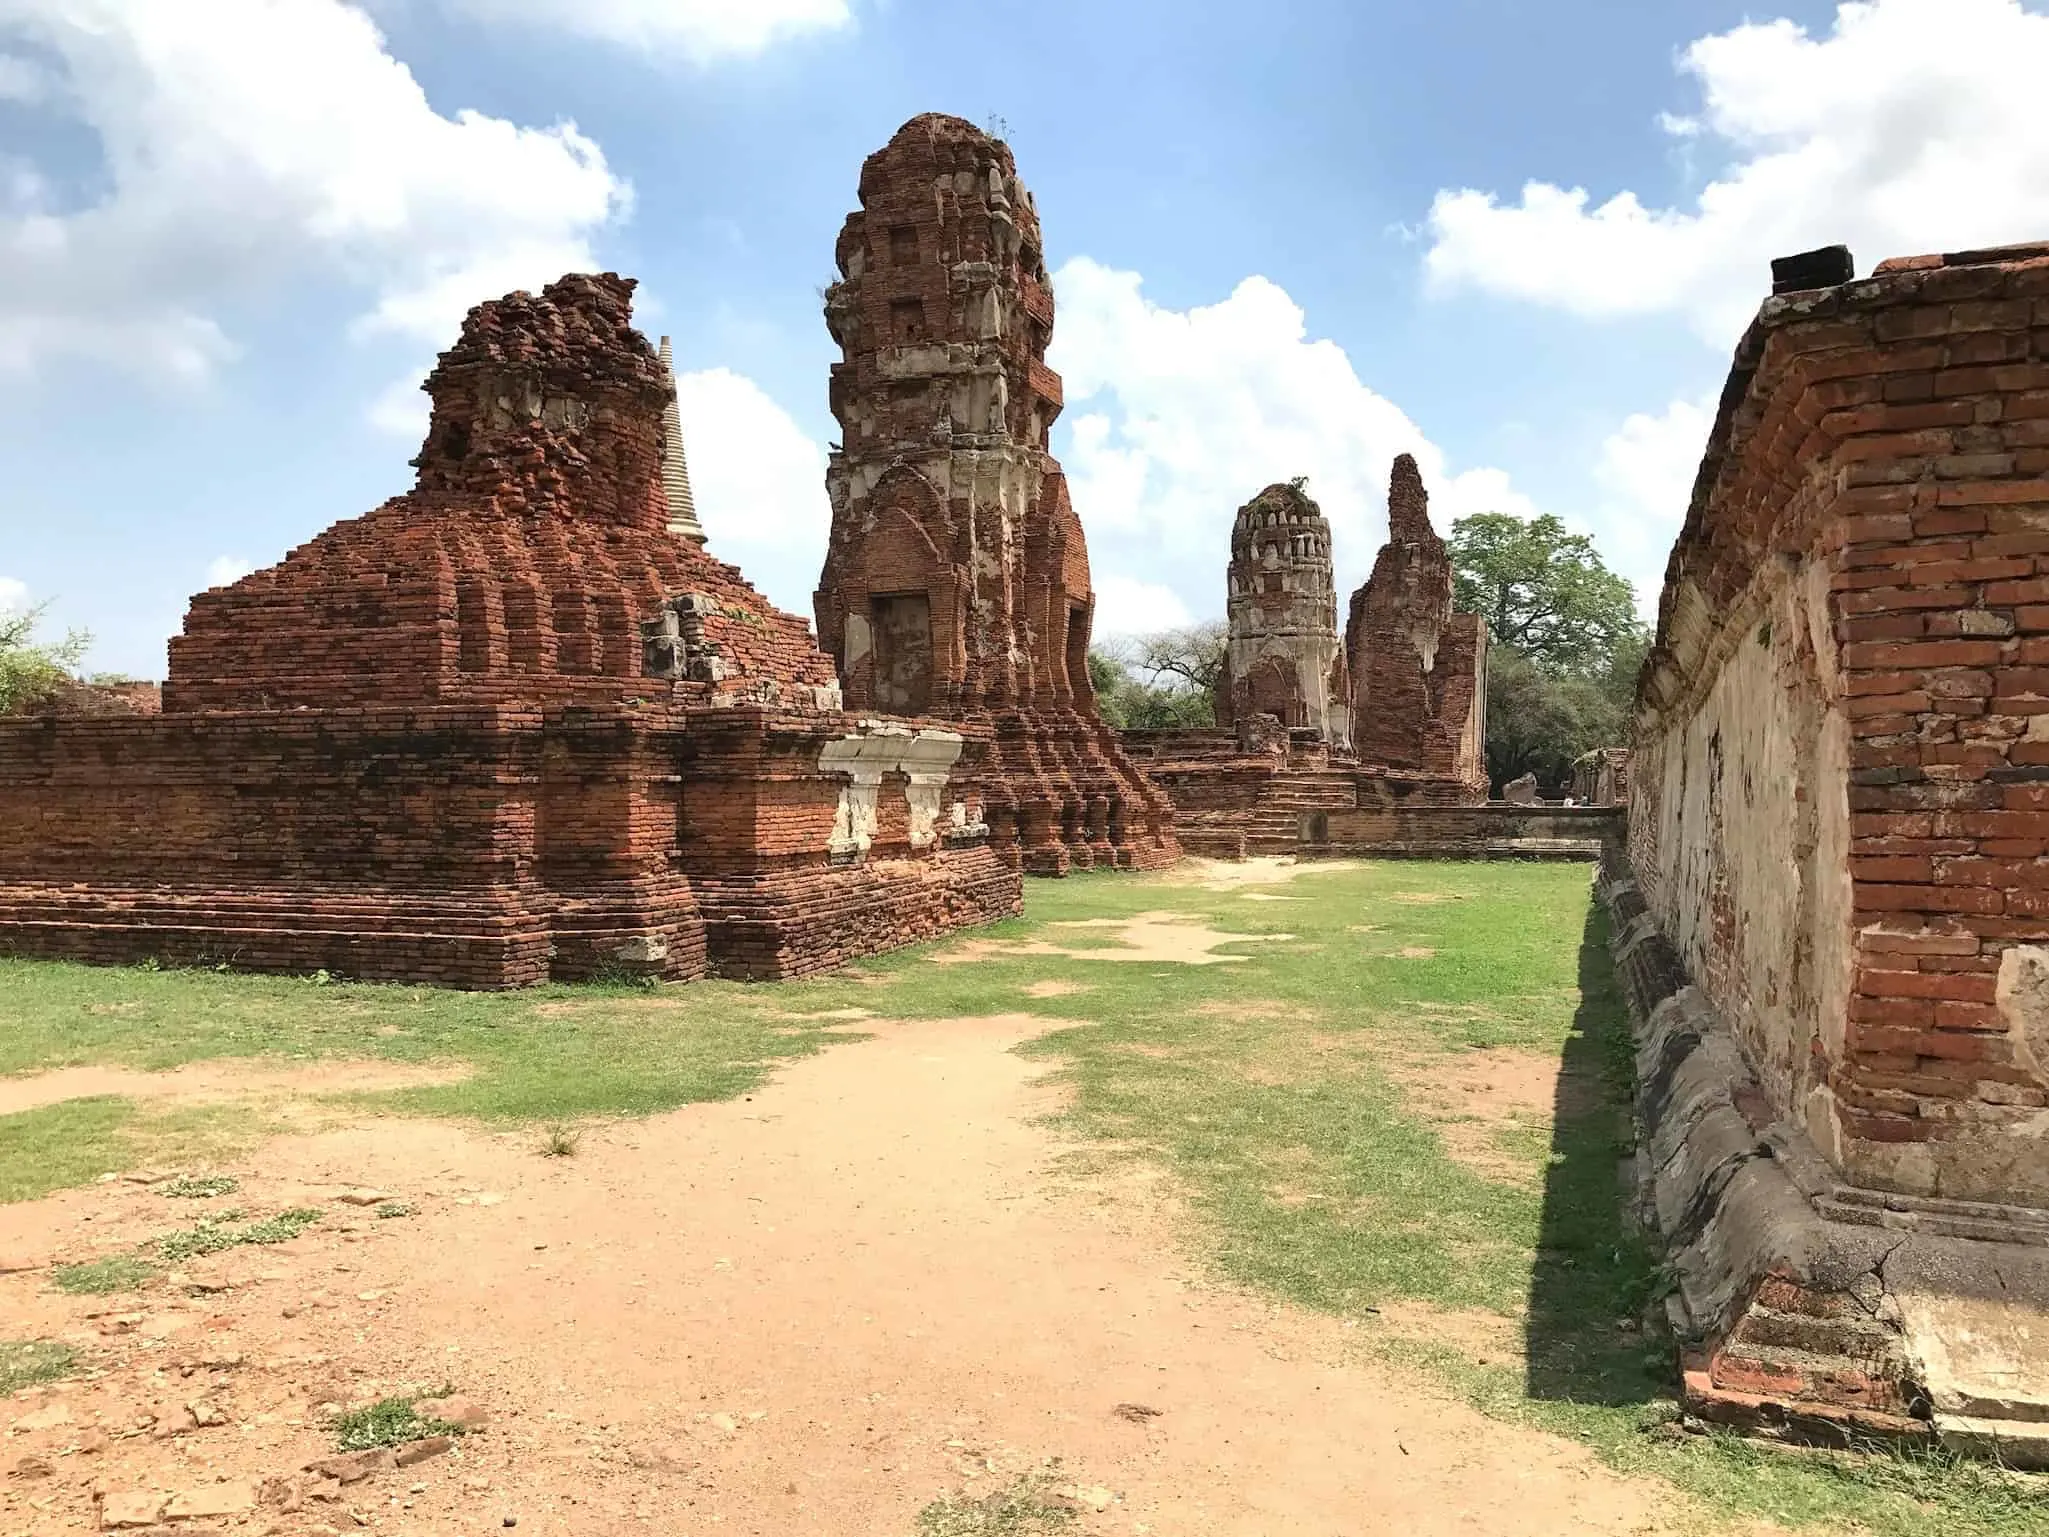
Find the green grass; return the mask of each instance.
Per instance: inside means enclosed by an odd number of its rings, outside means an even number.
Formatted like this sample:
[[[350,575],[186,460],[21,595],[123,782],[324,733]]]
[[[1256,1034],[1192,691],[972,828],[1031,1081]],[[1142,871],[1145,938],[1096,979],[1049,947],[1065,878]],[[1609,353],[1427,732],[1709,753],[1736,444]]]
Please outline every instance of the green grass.
[[[170,1233],[156,1240],[157,1251],[165,1261],[175,1263],[197,1256],[211,1254],[246,1245],[270,1245],[291,1241],[322,1218],[320,1210],[301,1207],[264,1220],[242,1220],[242,1213],[231,1211],[204,1218],[193,1228]]]
[[[159,1267],[136,1255],[114,1255],[99,1260],[56,1266],[52,1272],[52,1283],[59,1292],[75,1295],[101,1295],[140,1289],[158,1273]]]
[[[874,959],[841,976],[767,988],[712,982],[652,990],[632,980],[500,996],[181,971],[114,970],[0,960],[0,1074],[97,1061],[159,1069],[206,1057],[352,1057],[468,1064],[465,1082],[375,1096],[381,1110],[547,1128],[731,1097],[757,1086],[777,1063],[820,1050],[835,1021],[797,1017],[856,1007],[890,1018],[1032,1013],[1052,1024],[1027,1050],[1051,1060],[1074,1093],[1065,1119],[1100,1166],[1141,1159],[1170,1171],[1190,1213],[1187,1240],[1221,1274],[1307,1308],[1356,1320],[1366,1349],[1469,1400],[1489,1415],[1574,1438],[1620,1472],[1665,1480],[1698,1524],[1766,1517],[1793,1528],[1856,1529],[1905,1537],[2049,1537],[2045,1484],[1947,1458],[1785,1453],[1732,1438],[1669,1435],[1674,1379],[1670,1348],[1629,1328],[1662,1293],[1658,1258],[1625,1223],[1617,1167],[1629,1149],[1630,1048],[1584,866],[1389,864],[1316,868],[1252,901],[1247,889],[1094,874],[1028,886],[1031,915],[984,931],[991,940],[1046,938],[1068,949],[1115,948],[1114,929],[1047,927],[1163,909],[1253,939],[1224,949],[1243,961],[1205,967],[991,954],[970,965],[933,965],[929,945]],[[0,1119],[0,1198],[19,1199],[124,1166],[148,1136],[163,1150],[166,1122],[116,1101],[87,1101]],[[1582,1090],[1548,1128],[1539,1119],[1498,1129],[1487,1166],[1461,1160],[1416,1083],[1472,1065],[1472,1053],[1504,1046],[1559,1059]],[[1396,1302],[1495,1317],[1511,1345],[1481,1349],[1392,1327],[1368,1310]],[[931,1519],[1014,1518],[990,1508],[930,1508]],[[1051,978],[1086,990],[1035,998],[1025,988]],[[195,1122],[182,1135],[226,1137],[232,1130]]]
[[[1055,1499],[1050,1490],[1051,1477],[1042,1471],[1020,1475],[1007,1484],[978,1495],[961,1494],[943,1497],[920,1510],[917,1523],[918,1537],[1033,1537],[1067,1530],[1075,1520],[1074,1512]]]
[[[0,1341],[0,1399],[25,1387],[59,1380],[73,1374],[79,1367],[78,1354],[70,1347],[51,1341]]]
[[[782,990],[716,982],[656,989],[628,977],[606,985],[554,986],[510,994],[466,994],[419,987],[339,983],[193,969],[111,968],[0,958],[0,1077],[92,1063],[160,1071],[198,1060],[245,1058],[270,1068],[339,1057],[409,1064],[461,1064],[471,1070],[463,1082],[346,1098],[389,1112],[533,1126],[656,1113],[699,1101],[731,1098],[759,1086],[777,1063],[819,1050],[826,1024],[791,1020]],[[27,1200],[153,1161],[231,1158],[270,1129],[252,1110],[231,1105],[162,1109],[112,1097],[74,1101],[0,1117],[0,1202]]]
[[[209,1199],[236,1193],[240,1187],[239,1181],[231,1175],[179,1176],[156,1186],[157,1193],[166,1197],[185,1199]]]
[[[344,1452],[362,1451],[398,1445],[436,1435],[458,1436],[465,1433],[463,1427],[446,1422],[420,1416],[415,1407],[421,1397],[389,1397],[364,1408],[348,1411],[337,1417],[332,1426],[340,1450]]]

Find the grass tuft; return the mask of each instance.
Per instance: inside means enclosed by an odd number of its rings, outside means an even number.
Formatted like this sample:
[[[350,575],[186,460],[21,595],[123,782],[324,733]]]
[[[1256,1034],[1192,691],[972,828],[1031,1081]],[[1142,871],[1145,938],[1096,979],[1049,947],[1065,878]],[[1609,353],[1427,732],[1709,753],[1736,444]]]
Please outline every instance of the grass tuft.
[[[140,1289],[159,1272],[157,1266],[136,1255],[116,1255],[93,1261],[57,1266],[52,1273],[52,1283],[59,1292],[72,1295],[101,1295]]]
[[[269,1219],[243,1222],[239,1211],[224,1212],[215,1217],[203,1218],[196,1227],[166,1235],[156,1241],[162,1259],[174,1263],[199,1255],[215,1253],[246,1245],[269,1245],[290,1241],[322,1218],[318,1209],[301,1208],[287,1211]]]
[[[948,1495],[925,1506],[916,1518],[919,1537],[1030,1537],[1064,1530],[1075,1522],[1075,1510],[1050,1491],[1051,1476],[1042,1471],[1020,1475],[1008,1484],[979,1495]]]
[[[465,1433],[464,1427],[419,1415],[414,1407],[426,1394],[409,1397],[390,1397],[365,1407],[345,1412],[334,1420],[332,1427],[341,1451],[352,1452],[394,1446],[436,1435],[458,1436]],[[436,1396],[447,1397],[449,1390]]]
[[[0,1398],[26,1387],[59,1380],[75,1373],[79,1365],[78,1353],[68,1346],[53,1341],[0,1341]]]
[[[381,1203],[374,1208],[373,1215],[379,1219],[394,1219],[407,1217],[415,1214],[416,1208],[409,1203],[395,1200]]]
[[[235,1177],[226,1175],[179,1176],[156,1187],[159,1194],[170,1198],[189,1199],[210,1199],[235,1193],[240,1189],[239,1182]]]
[[[582,1134],[580,1129],[566,1124],[554,1124],[546,1129],[539,1149],[544,1157],[574,1157],[580,1149]]]

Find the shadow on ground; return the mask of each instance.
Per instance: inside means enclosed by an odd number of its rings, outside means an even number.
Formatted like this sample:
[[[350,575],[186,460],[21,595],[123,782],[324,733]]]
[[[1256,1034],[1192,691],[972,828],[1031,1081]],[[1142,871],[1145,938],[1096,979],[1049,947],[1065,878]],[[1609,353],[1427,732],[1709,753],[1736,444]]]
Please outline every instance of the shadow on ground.
[[[1634,1144],[1630,1110],[1634,1089],[1630,1028],[1609,955],[1607,915],[1590,899],[1578,955],[1579,1004],[1563,1057],[1527,1317],[1528,1394],[1531,1399],[1629,1407],[1670,1399],[1677,1383],[1670,1346],[1645,1337],[1642,1318],[1659,1285],[1659,1267],[1652,1245],[1631,1219],[1624,1164]]]

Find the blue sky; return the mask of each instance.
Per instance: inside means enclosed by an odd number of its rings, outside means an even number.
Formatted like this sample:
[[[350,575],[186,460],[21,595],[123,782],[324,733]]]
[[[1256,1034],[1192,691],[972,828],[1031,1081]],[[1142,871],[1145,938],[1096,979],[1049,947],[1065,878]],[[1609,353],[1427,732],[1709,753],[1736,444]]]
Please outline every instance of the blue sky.
[[[470,303],[592,264],[638,276],[643,329],[674,335],[694,471],[712,545],[785,606],[806,615],[824,541],[827,340],[817,300],[863,157],[920,110],[1003,121],[1044,220],[1070,405],[1055,439],[1090,536],[1105,631],[1219,614],[1231,514],[1266,482],[1305,472],[1335,526],[1340,583],[1361,581],[1380,537],[1387,461],[1403,449],[1422,456],[1440,528],[1465,511],[1555,512],[1590,532],[1652,602],[1733,341],[1767,287],[1770,256],[1845,239],[1866,269],[1884,255],[2049,236],[2049,133],[2037,104],[2049,67],[2049,13],[2023,0],[1876,0],[1863,4],[1478,0],[1231,7],[1198,0],[402,0],[0,0],[0,603],[50,602],[50,623],[93,631],[92,666],[156,677],[187,597],[407,488],[421,421],[417,382]]]

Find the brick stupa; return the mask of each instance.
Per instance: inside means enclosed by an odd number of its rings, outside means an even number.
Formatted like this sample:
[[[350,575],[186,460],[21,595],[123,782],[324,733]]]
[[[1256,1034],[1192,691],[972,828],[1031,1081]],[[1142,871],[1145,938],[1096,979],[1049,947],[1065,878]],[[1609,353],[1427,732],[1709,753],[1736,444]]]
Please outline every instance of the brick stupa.
[[[998,853],[1042,874],[1089,866],[1154,868],[1178,857],[1167,801],[1130,760],[1098,713],[1086,663],[1095,608],[1084,535],[1047,437],[1063,401],[1059,377],[1044,362],[1054,318],[1037,215],[1007,146],[958,118],[929,114],[911,120],[861,168],[860,201],[836,243],[841,279],[826,291],[826,319],[843,357],[831,370],[830,405],[844,432],[829,461],[832,536],[815,603],[821,644],[834,657],[849,706],[986,723],[995,739],[975,776]]]
[[[1330,527],[1317,504],[1297,483],[1271,484],[1240,509],[1234,521],[1227,584],[1229,634],[1225,677],[1218,691],[1217,725],[1228,728],[1257,714],[1270,715],[1288,730],[1313,732],[1318,740],[1340,749],[1350,746],[1350,679],[1338,631]]]
[[[586,274],[476,307],[426,383],[433,410],[414,490],[322,533],[275,566],[194,598],[156,717],[0,721],[0,951],[110,960],[157,959],[494,987],[626,969],[663,977],[796,975],[1017,909],[1018,875],[989,850],[972,792],[952,784],[956,762],[979,753],[987,728],[845,715],[834,670],[807,631],[706,551],[689,504],[670,368],[630,321],[631,280]]]

